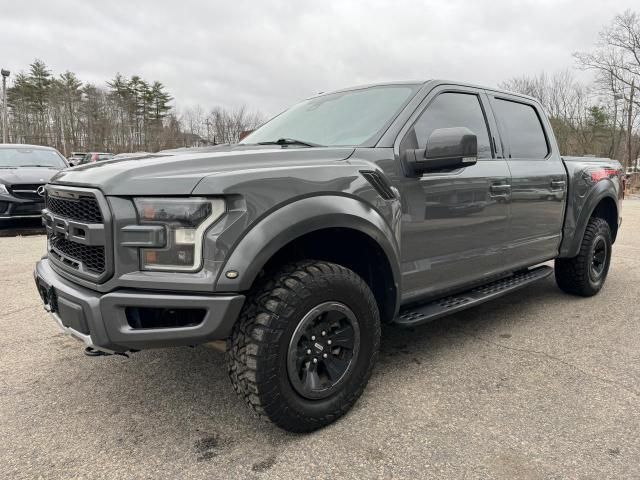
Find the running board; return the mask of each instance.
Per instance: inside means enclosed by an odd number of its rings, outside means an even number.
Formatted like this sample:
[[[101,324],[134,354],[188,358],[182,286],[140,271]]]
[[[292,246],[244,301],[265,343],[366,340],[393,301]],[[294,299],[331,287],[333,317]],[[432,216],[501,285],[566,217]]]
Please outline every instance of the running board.
[[[408,309],[402,310],[396,318],[395,323],[402,326],[412,326],[422,324],[453,313],[472,307],[522,288],[548,276],[553,272],[553,268],[546,266],[542,266],[514,274],[508,277],[482,285],[456,295],[446,297]]]

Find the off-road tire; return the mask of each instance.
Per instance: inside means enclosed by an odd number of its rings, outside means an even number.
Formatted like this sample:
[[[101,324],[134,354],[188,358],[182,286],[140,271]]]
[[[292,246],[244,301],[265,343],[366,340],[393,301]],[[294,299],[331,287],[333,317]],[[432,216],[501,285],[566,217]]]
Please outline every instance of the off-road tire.
[[[570,294],[588,297],[597,294],[603,286],[609,270],[612,247],[612,237],[610,228],[607,222],[602,218],[592,217],[589,221],[583,237],[578,255],[572,258],[559,258],[555,260],[555,276],[558,287],[565,292]],[[606,247],[605,259],[602,272],[595,280],[590,273],[594,255],[594,249],[599,242],[603,242]]]
[[[305,260],[284,266],[261,282],[248,297],[231,336],[227,341],[227,358],[228,372],[234,389],[258,415],[289,431],[298,432],[309,432],[330,424],[348,411],[361,395],[368,381],[377,358],[380,339],[380,323],[377,305],[370,288],[356,273],[342,266],[324,261]],[[351,374],[335,393],[328,397],[315,400],[303,397],[293,387],[289,379],[287,367],[287,354],[294,331],[304,316],[318,305],[328,301],[341,302],[356,315],[360,331],[360,347]]]

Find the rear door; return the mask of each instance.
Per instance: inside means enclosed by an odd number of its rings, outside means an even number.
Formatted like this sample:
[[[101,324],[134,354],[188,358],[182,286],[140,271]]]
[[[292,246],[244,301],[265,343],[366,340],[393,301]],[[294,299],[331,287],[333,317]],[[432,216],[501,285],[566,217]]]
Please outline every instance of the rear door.
[[[505,154],[511,174],[511,215],[508,244],[505,254],[505,260],[511,268],[529,265],[554,258],[557,254],[561,239],[567,182],[566,172],[557,148],[550,125],[539,104],[517,96],[489,93],[490,102],[498,124]]]
[[[399,186],[403,199],[402,238],[403,302],[423,300],[483,279],[504,270],[502,254],[507,238],[509,215],[509,192],[510,174],[506,162],[495,149],[492,140],[493,118],[488,111],[486,96],[477,89],[454,86],[440,86],[429,93],[421,108],[400,135],[399,154],[407,149],[424,148],[430,133],[439,128],[466,127],[476,134],[478,141],[478,164],[451,171],[425,173],[418,177],[404,176]]]

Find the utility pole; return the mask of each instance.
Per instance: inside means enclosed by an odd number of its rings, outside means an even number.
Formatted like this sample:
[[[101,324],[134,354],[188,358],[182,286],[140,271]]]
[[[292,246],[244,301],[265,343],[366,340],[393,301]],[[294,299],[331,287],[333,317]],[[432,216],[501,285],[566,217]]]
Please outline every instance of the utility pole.
[[[625,166],[625,175],[627,170],[632,164],[632,115],[633,105],[635,86],[635,79],[636,78],[632,79],[630,95],[629,99],[627,125],[627,163]]]
[[[0,73],[2,77],[2,85],[3,107],[2,115],[3,137],[3,143],[8,143],[8,129],[7,112],[8,108],[7,107],[6,84],[6,79],[10,76],[10,71],[1,68]]]

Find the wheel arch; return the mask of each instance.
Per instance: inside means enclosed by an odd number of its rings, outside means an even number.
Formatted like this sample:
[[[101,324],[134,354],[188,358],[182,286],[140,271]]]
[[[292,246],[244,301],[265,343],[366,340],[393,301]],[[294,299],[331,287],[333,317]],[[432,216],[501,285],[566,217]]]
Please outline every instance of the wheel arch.
[[[609,225],[612,235],[612,242],[615,242],[618,231],[618,207],[614,199],[610,196],[604,196],[598,203],[593,210],[589,218],[596,217],[604,219]]]
[[[305,198],[286,205],[271,213],[255,224],[235,246],[221,269],[215,288],[216,292],[249,291],[262,272],[286,261],[297,260],[300,255],[308,255],[317,260],[333,261],[357,272],[372,289],[380,310],[381,318],[389,322],[397,313],[400,289],[399,252],[394,231],[376,209],[353,197],[326,195]],[[237,278],[229,278],[224,274],[229,271],[239,272]]]
[[[578,254],[581,242],[588,224],[590,218],[595,217],[602,218],[608,223],[611,230],[612,237],[612,241],[615,242],[618,230],[619,208],[618,200],[612,191],[608,183],[603,181],[597,184],[591,193],[585,200],[582,207],[579,212],[572,235],[562,243],[560,257],[565,257],[570,258]]]

